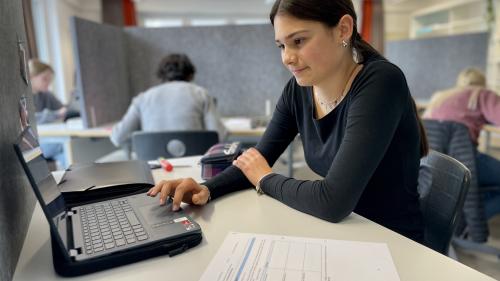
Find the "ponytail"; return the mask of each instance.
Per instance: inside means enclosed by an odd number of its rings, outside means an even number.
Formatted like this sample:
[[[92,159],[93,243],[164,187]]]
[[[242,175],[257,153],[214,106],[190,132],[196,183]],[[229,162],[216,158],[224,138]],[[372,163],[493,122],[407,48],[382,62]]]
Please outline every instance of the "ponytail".
[[[414,113],[415,113],[418,124],[419,133],[420,137],[420,156],[422,157],[426,156],[429,152],[429,146],[427,138],[427,136],[422,120],[419,115],[418,112],[415,100],[411,98]]]
[[[351,39],[351,44],[353,52],[353,56],[356,62],[356,63],[360,64],[373,57],[379,57],[383,58],[383,56],[374,48],[367,42],[363,39],[357,30],[357,28],[356,24],[354,24],[353,33]]]

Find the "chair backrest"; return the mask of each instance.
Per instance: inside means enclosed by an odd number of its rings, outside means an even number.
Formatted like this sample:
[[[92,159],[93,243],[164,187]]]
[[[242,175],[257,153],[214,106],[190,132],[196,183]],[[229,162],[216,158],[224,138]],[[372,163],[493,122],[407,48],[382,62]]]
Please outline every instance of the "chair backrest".
[[[487,240],[489,233],[484,207],[483,199],[480,192],[477,178],[476,155],[476,149],[474,144],[471,139],[468,128],[464,124],[452,121],[423,120],[423,124],[426,132],[430,148],[450,156],[464,164],[471,171],[471,181],[465,201],[463,210],[464,214],[461,224],[458,230],[461,232],[466,224],[469,238],[473,241],[478,242],[483,242]]]
[[[138,160],[152,160],[160,157],[171,158],[198,155],[204,154],[210,147],[219,142],[218,133],[215,131],[162,131],[160,132],[135,132],[132,136],[132,150],[136,155]]]
[[[418,187],[420,195],[420,202],[425,226],[424,241],[427,246],[443,254],[447,255],[451,239],[461,215],[466,193],[470,182],[470,171],[463,164],[451,157],[435,151],[431,151],[428,155],[421,160]]]

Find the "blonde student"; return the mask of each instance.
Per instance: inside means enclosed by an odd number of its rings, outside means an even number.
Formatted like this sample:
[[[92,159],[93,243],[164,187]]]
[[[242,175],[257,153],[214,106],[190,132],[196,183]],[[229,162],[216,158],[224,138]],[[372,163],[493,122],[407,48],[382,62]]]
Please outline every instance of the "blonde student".
[[[453,121],[461,123],[468,127],[470,136],[473,142],[477,145],[480,132],[482,128],[485,124],[492,124],[500,126],[500,97],[494,92],[486,87],[486,79],[481,70],[473,67],[469,67],[462,70],[458,75],[456,86],[450,89],[440,91],[434,94],[423,117],[426,119],[430,119],[446,121]],[[500,186],[500,161],[489,155],[479,152],[476,148],[476,162],[478,174],[478,183],[480,187]],[[487,218],[500,213],[500,192],[496,191],[485,192],[485,209]]]

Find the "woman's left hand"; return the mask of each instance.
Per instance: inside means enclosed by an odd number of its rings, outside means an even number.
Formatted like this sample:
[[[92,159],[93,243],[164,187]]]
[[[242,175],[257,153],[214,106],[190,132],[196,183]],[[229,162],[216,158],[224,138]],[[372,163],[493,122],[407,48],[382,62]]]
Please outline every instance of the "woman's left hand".
[[[266,175],[272,172],[271,168],[264,157],[260,153],[257,149],[251,148],[247,150],[235,160],[233,161],[233,165],[239,168],[253,185],[257,185],[259,180]]]

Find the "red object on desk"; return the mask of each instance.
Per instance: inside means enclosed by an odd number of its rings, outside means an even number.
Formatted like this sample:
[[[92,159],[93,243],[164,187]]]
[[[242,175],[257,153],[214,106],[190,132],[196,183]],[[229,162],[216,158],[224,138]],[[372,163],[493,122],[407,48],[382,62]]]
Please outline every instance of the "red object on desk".
[[[173,170],[173,166],[168,160],[164,159],[160,159],[159,162],[163,169],[164,169],[168,172],[172,171]]]

